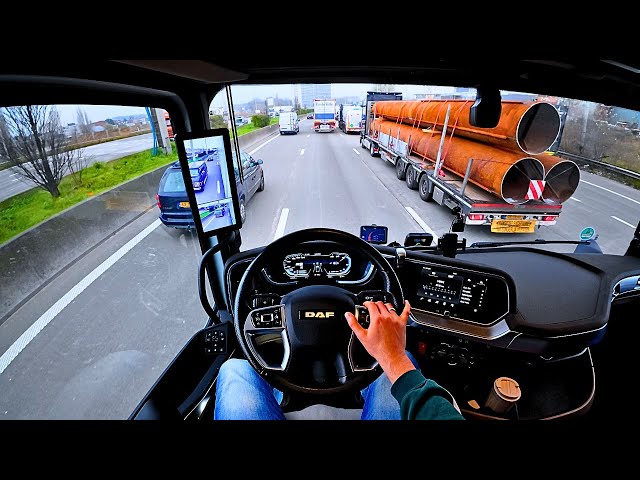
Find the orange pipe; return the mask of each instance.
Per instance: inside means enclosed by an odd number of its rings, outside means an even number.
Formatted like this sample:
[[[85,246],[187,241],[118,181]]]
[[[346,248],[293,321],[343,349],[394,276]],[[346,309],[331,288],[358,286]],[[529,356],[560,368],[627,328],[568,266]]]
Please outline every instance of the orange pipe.
[[[503,101],[500,120],[496,128],[480,128],[472,126],[469,122],[469,115],[473,100],[434,100],[432,101],[381,101],[375,103],[375,114],[389,120],[423,128],[434,128],[442,130],[447,106],[451,106],[450,120],[448,126],[448,134],[452,131],[455,123],[455,135],[513,150],[520,151],[533,155],[542,153],[550,147],[557,137],[560,127],[560,117],[555,107],[547,102],[525,102]]]
[[[554,156],[546,155],[538,155],[534,157],[539,160],[543,165],[545,170],[545,186],[543,191],[542,198],[547,204],[560,204],[569,199],[578,187],[580,179],[580,171],[578,166],[572,161]]]
[[[513,204],[525,203],[530,180],[542,180],[544,176],[544,168],[538,159],[517,152],[496,148],[489,145],[459,137],[447,135],[443,146],[444,168],[464,178],[469,158],[473,158],[469,181]],[[411,152],[420,156],[431,162],[435,162],[440,144],[441,131],[427,131],[381,119],[371,122],[370,133],[383,145],[387,145],[386,135],[390,135],[391,141],[397,144],[397,139],[407,143],[411,140]]]

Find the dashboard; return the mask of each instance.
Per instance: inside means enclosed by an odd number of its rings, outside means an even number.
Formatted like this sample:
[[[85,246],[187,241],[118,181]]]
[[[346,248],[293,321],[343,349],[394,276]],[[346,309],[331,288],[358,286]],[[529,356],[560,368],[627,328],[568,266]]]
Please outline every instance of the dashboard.
[[[427,253],[407,250],[403,265],[398,265],[396,248],[377,246],[397,272],[405,296],[412,305],[411,323],[426,330],[450,334],[457,337],[528,352],[548,352],[551,344],[587,345],[604,333],[615,288],[626,278],[631,278],[640,272],[640,260],[634,258],[593,254],[561,254],[527,247],[469,251],[458,254],[456,258],[448,258]],[[249,301],[252,308],[276,304],[281,297],[294,289],[313,284],[326,284],[339,286],[357,294],[382,289],[383,282],[375,267],[359,252],[331,242],[306,242],[274,256],[267,264],[253,286],[254,295]],[[262,249],[253,249],[230,258],[225,269],[229,299],[233,302],[238,283],[249,263]]]
[[[404,296],[412,305],[407,331],[407,348],[430,373],[431,377],[452,392],[466,414],[480,418],[555,418],[587,411],[594,397],[595,377],[590,346],[600,343],[608,324],[621,304],[633,309],[640,296],[640,258],[597,254],[563,254],[525,247],[468,250],[450,258],[410,249],[376,246],[397,274]],[[308,242],[292,246],[269,259],[260,275],[255,275],[247,302],[250,309],[279,305],[283,296],[296,289],[315,284],[336,285],[357,295],[360,304],[385,288],[381,275],[360,252],[329,242]],[[492,411],[483,404],[495,379],[505,376],[516,379],[524,394],[516,409],[503,414]],[[225,276],[229,302],[233,303],[242,276],[249,264],[263,250],[259,248],[231,256],[225,265]],[[264,352],[281,348],[277,342],[265,338]]]

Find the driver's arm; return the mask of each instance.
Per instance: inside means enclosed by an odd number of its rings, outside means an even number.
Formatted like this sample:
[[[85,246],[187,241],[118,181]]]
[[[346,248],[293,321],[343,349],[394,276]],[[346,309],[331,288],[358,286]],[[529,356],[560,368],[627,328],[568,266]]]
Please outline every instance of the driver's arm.
[[[362,327],[351,312],[344,313],[348,324],[367,351],[377,360],[392,384],[391,392],[400,405],[402,419],[433,419],[454,420],[463,419],[451,395],[434,381],[426,378],[415,367],[406,353],[406,327],[410,310],[410,303],[406,300],[403,312],[398,316],[392,304],[380,302],[364,302],[364,306],[369,310],[370,322],[368,329]]]

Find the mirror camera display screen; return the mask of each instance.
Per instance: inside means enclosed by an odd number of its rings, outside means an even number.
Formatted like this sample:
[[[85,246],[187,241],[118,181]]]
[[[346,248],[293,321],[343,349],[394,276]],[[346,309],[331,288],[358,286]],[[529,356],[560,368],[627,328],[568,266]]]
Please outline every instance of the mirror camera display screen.
[[[184,151],[187,159],[191,184],[196,197],[197,211],[204,234],[234,226],[238,224],[234,207],[233,194],[236,189],[232,189],[231,180],[229,174],[230,169],[228,163],[233,161],[226,153],[222,135],[214,135],[200,138],[188,138],[183,140]]]

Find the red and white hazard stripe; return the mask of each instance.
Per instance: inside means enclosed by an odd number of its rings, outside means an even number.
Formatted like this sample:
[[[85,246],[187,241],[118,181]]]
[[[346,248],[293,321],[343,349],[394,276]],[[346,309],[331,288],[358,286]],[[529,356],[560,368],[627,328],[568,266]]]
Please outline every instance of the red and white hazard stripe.
[[[528,191],[525,197],[526,200],[539,200],[542,195],[545,185],[545,180],[530,180]]]

